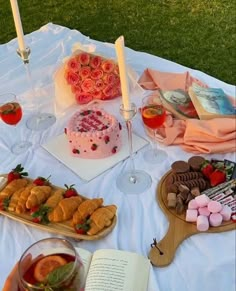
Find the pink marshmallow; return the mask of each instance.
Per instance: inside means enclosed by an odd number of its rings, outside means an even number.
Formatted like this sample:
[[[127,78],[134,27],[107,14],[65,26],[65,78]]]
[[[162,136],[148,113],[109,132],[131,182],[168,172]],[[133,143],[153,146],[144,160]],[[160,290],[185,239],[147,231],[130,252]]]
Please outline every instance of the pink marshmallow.
[[[189,201],[188,205],[188,209],[198,209],[198,205],[196,201],[194,200],[196,199],[193,199]]]
[[[220,226],[223,220],[223,218],[221,214],[219,213],[212,213],[211,215],[210,213],[209,219],[210,225],[214,227]]]
[[[209,210],[208,211],[208,207],[201,207],[199,208],[198,209],[199,215],[206,216],[207,217],[211,214]]]
[[[232,212],[231,208],[227,205],[224,205],[221,211],[220,212],[221,216],[222,214],[223,220],[224,221],[229,221],[231,217]]]
[[[195,209],[187,209],[186,214],[186,221],[189,222],[195,222],[197,221],[198,211]]]
[[[207,216],[203,215],[199,215],[197,218],[197,229],[200,231],[207,231],[209,228],[209,221]]]
[[[207,206],[209,211],[212,213],[217,213],[221,211],[222,209],[222,204],[220,202],[216,201],[211,201],[207,204],[209,205]]]
[[[210,201],[210,198],[205,194],[201,194],[203,195],[200,195],[196,197],[195,196],[195,201],[196,201],[199,207],[203,207],[207,206]]]

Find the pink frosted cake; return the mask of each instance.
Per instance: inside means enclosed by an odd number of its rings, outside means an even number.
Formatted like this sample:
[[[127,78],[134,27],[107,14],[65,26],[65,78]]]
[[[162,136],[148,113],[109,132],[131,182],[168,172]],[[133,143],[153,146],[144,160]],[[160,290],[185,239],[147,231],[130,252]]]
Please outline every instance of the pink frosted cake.
[[[68,125],[65,129],[66,134],[69,142],[71,153],[75,157],[91,159],[98,159],[108,157],[117,153],[120,149],[122,144],[121,133],[121,126],[115,117],[107,113],[103,110],[99,108],[94,107],[90,109],[83,109],[75,113],[69,121]]]

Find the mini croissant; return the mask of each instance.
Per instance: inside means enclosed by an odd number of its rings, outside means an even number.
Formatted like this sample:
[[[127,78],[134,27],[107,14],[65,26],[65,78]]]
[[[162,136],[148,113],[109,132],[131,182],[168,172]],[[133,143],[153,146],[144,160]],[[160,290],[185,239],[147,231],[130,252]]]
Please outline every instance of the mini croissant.
[[[26,212],[27,208],[26,210],[26,202],[31,192],[31,189],[35,187],[37,187],[32,183],[28,185],[27,185],[21,193],[19,198],[18,201],[17,205],[15,209],[16,213],[18,213],[18,214]]]
[[[72,196],[74,197],[66,198],[62,199],[54,209],[53,211],[49,213],[48,217],[49,221],[54,222],[60,222],[68,220],[71,218],[72,218],[73,214],[83,200],[82,199],[80,196]]]
[[[98,208],[103,204],[103,199],[101,198],[96,198],[94,199],[89,199],[82,202],[79,206],[77,210],[73,215],[73,222],[72,220],[73,225],[75,225],[79,223],[83,220],[89,216]]]
[[[23,179],[16,179],[12,181],[8,184],[7,185],[0,193],[0,199],[2,199],[7,198],[12,196],[14,192],[26,186],[28,182],[27,180],[22,178]]]
[[[105,227],[111,225],[113,217],[115,216],[117,208],[115,205],[109,205],[96,209],[90,217],[90,228],[87,232],[88,235],[93,235],[97,233]]]
[[[28,198],[26,202],[26,207],[27,209],[31,209],[33,207],[41,204],[47,200],[51,192],[52,188],[49,186],[36,186],[34,187],[33,187]]]
[[[13,211],[14,212],[18,203],[18,201],[20,198],[21,193],[23,192],[25,188],[21,188],[19,189],[13,193],[13,195],[11,197],[8,208],[9,211]]]
[[[45,203],[45,205],[52,209],[54,209],[63,198],[63,195],[65,191],[61,189],[57,189],[47,200]]]

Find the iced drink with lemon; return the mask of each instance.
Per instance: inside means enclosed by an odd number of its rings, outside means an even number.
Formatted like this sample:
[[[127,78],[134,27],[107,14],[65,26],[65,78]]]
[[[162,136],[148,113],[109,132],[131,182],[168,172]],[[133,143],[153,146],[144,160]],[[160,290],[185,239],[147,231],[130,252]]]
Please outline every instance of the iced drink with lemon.
[[[43,291],[60,291],[64,290],[77,291],[83,290],[84,284],[84,269],[83,264],[76,251],[70,242],[64,239],[53,238],[49,238],[37,242],[31,246],[25,251],[20,260],[18,269],[19,273],[19,291]],[[25,264],[26,260],[30,263]],[[30,262],[28,261],[30,256]]]

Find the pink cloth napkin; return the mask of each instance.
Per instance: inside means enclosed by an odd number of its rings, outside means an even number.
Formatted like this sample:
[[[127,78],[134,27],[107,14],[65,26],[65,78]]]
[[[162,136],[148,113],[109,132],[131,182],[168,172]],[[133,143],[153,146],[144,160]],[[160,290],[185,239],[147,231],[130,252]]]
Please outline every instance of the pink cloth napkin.
[[[201,82],[197,79],[192,77],[189,73],[190,72],[178,73],[162,72],[150,69],[146,69],[143,73],[138,82],[144,89],[153,90],[159,89],[166,90],[170,90],[181,89],[185,91],[189,90],[187,89],[192,85],[193,81],[201,86],[206,86],[205,84]]]
[[[236,119],[232,118],[216,118],[209,120],[203,120],[193,119],[181,120],[174,118],[169,112],[162,128],[158,129],[154,137],[160,142],[168,146],[171,145],[178,145],[188,152],[196,153],[203,153],[207,154],[214,153],[221,153],[236,152]],[[176,73],[168,73],[156,71],[150,69],[146,69],[138,82],[143,88],[151,90],[161,89],[164,90],[171,90],[178,89],[187,90],[193,81],[202,86],[207,86],[191,76],[188,72],[178,74]],[[154,138],[152,130],[146,127],[147,133],[153,138]],[[154,93],[151,95],[155,95],[155,91]]]

